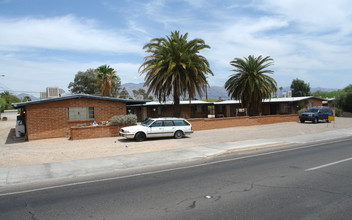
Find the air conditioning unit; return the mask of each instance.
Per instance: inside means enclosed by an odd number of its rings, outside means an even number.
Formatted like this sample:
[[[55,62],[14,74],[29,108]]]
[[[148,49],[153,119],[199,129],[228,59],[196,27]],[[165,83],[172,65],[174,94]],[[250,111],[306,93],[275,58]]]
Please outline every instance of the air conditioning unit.
[[[59,87],[47,87],[46,90],[48,98],[52,98],[59,97]]]

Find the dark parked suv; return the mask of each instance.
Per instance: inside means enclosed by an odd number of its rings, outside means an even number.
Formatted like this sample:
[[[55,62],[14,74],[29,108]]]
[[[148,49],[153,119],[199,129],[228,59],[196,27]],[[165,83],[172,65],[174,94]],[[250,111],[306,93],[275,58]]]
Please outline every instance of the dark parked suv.
[[[327,107],[314,107],[309,109],[305,112],[300,114],[299,117],[301,123],[303,123],[306,121],[311,121],[314,123],[318,123],[320,119],[321,120],[325,120],[329,123],[328,116],[333,116],[333,112],[331,108]]]

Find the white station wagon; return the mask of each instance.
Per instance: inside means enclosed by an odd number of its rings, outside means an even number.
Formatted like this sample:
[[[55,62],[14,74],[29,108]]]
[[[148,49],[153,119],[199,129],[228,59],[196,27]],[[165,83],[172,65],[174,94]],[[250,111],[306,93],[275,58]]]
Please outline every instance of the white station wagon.
[[[124,127],[120,130],[120,135],[127,138],[133,138],[137,141],[143,141],[147,138],[154,137],[174,137],[178,139],[183,137],[188,134],[193,133],[192,126],[186,119],[182,118],[152,118],[144,122],[139,125]]]

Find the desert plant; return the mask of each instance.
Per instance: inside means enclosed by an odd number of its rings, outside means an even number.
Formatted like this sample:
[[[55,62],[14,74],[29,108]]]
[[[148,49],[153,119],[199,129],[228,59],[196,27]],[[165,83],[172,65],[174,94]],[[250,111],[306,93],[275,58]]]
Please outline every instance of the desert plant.
[[[120,115],[114,116],[109,120],[109,124],[114,125],[123,125],[136,124],[137,122],[137,116],[133,114],[129,114],[127,115]]]

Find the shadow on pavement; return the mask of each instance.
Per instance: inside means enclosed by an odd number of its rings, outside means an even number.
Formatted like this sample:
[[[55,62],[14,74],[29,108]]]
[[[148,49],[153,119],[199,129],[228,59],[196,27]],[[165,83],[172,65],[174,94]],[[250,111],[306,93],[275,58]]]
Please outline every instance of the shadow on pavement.
[[[21,143],[25,142],[25,137],[16,138],[15,133],[15,128],[11,128],[7,137],[5,144],[10,144]]]
[[[147,138],[145,141],[151,142],[155,141],[164,140],[170,139],[174,140],[176,138],[172,137],[155,137],[151,138]],[[126,143],[137,142],[133,139],[129,139],[126,138],[122,139],[118,139],[117,141],[124,143]],[[185,139],[190,138],[190,136],[186,136],[188,135],[185,136],[181,139]]]

